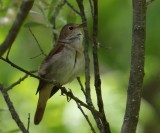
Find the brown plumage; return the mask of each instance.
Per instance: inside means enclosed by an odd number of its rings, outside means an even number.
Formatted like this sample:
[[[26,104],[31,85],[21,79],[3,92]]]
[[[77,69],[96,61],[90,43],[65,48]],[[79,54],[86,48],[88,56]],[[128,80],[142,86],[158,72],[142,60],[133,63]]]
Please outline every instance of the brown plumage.
[[[51,51],[42,63],[38,72],[40,77],[50,80],[54,80],[58,82],[61,86],[67,83],[72,81],[80,72],[83,68],[84,64],[84,60],[82,42],[82,37],[81,30],[84,25],[70,24],[68,24],[63,27],[61,31],[60,36],[54,49],[51,50]],[[37,91],[38,94],[39,92],[39,98],[36,111],[35,113],[34,122],[35,124],[39,124],[43,117],[43,116],[48,99],[57,92],[59,88],[52,84],[44,81],[40,80],[39,85]]]

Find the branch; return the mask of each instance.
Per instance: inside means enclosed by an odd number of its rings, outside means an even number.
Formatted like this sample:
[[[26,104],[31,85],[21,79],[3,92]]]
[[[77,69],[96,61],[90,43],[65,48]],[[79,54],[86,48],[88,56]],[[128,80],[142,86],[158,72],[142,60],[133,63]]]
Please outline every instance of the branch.
[[[33,5],[34,1],[35,0],[23,0],[19,10],[16,18],[14,23],[11,28],[6,38],[2,44],[0,46],[0,57],[4,54],[7,49],[11,47],[16,37],[17,36],[20,29],[24,21]]]
[[[39,77],[35,75],[24,69],[18,66],[9,60],[2,57],[0,57],[0,59],[9,64],[13,67],[21,71],[22,72],[23,72],[35,78],[39,79]]]
[[[20,67],[12,62],[8,59],[4,59],[3,57],[0,57],[0,59],[9,64],[15,68],[21,71],[22,72],[26,73],[26,74],[30,75],[30,76],[35,78],[41,80],[51,83],[52,83],[57,86],[59,86],[59,83],[55,81],[53,81],[40,77],[33,74],[31,74],[35,71],[28,71]]]
[[[13,105],[7,92],[4,88],[3,90],[3,86],[0,85],[0,90],[5,100],[10,112],[12,117],[21,131],[24,133],[29,133],[20,119]]]
[[[66,0],[64,0],[69,7],[77,14],[81,16],[81,13],[75,9],[73,5],[71,4]]]
[[[32,31],[30,27],[28,28],[31,34],[35,40],[38,46],[39,50],[40,50],[42,55],[47,56],[44,52],[39,43],[37,39]]]
[[[66,1],[63,0],[59,1],[55,8],[54,12],[50,20],[50,22],[53,26],[53,30],[57,30],[56,29],[56,18],[59,13],[61,9],[65,4],[65,2]],[[54,31],[53,32],[54,40],[56,43],[57,39],[57,34],[54,33]]]
[[[11,90],[12,88],[19,84],[23,81],[28,77],[28,74],[25,74],[24,76],[14,83],[10,85],[10,86],[5,89],[7,91]]]
[[[76,102],[78,107],[82,113],[89,125],[90,126],[93,133],[96,133],[91,122],[90,121],[88,117],[84,112],[80,105],[78,105],[80,104]]]
[[[77,77],[77,80],[79,84],[84,95],[86,96],[86,93],[84,88],[81,82],[80,77]]]
[[[63,95],[64,93],[67,97],[68,100],[68,97],[72,99],[77,103],[78,103],[82,106],[89,110],[95,114],[97,115],[95,116],[101,117],[101,114],[96,110],[92,107],[88,105],[76,97],[75,97],[71,91],[70,89],[69,93],[65,88],[66,87],[60,87],[62,94]]]
[[[26,73],[26,74],[30,75],[30,76],[40,80],[46,81],[46,82],[54,84],[56,86],[60,86],[60,85],[57,81],[53,81],[40,77],[33,74],[33,73],[38,72],[36,70],[32,71],[28,71],[18,66],[9,60],[7,59],[2,58],[4,57],[0,57],[0,59],[9,64],[15,68],[21,71],[22,72]]]
[[[89,2],[91,10],[92,18],[94,15],[94,11],[93,7],[92,0],[89,0]]]
[[[28,119],[27,130],[29,133],[30,123],[30,113],[28,113]]]
[[[85,81],[86,96],[86,100],[87,104],[93,106],[91,98],[90,89],[90,66],[89,68],[90,64],[90,61],[88,53],[89,51],[89,36],[87,28],[84,29],[85,46],[84,50],[85,60],[85,75],[86,83]],[[82,21],[84,23],[86,23],[86,28],[87,26],[87,20],[85,15],[84,8],[83,4],[81,0],[77,0],[77,3],[79,7],[81,15]]]
[[[133,18],[132,37],[132,41],[131,60],[131,66],[129,83],[128,88],[127,101],[125,114],[123,124],[121,131],[123,133],[135,133],[138,121],[140,108],[142,93],[143,84],[144,72],[144,66],[145,54],[145,50],[146,30],[146,0],[133,0]]]
[[[102,98],[101,85],[101,81],[99,71],[99,67],[98,54],[97,50],[98,44],[97,37],[98,39],[98,0],[93,0],[93,6],[94,10],[93,15],[93,55],[94,71],[94,76],[95,82],[94,82],[97,98],[98,105],[99,111],[103,116],[101,120],[103,124],[104,131],[105,133],[109,133],[111,132],[110,129],[109,124],[106,119],[104,108],[103,100]]]
[[[150,0],[146,2],[147,7],[148,6],[156,0]]]
[[[87,28],[85,28],[84,29],[85,45],[84,51],[85,61],[85,77],[86,83],[85,81],[86,95],[86,101],[89,106],[93,108],[94,108],[91,97],[90,86],[90,61],[88,53],[89,51],[89,36]],[[80,10],[82,22],[85,23],[86,23],[86,27],[87,27],[87,21],[86,16],[84,10],[83,1],[81,0],[76,0]],[[102,124],[99,118],[94,112],[91,112],[96,122],[97,126],[101,133],[103,133],[104,132]]]

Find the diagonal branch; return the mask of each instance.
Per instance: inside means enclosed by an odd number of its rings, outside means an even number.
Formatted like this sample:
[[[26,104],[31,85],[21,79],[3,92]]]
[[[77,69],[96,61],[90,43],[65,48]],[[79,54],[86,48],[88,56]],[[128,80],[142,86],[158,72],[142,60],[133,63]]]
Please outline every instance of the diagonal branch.
[[[8,87],[7,86],[6,91],[8,91],[12,89],[14,87],[19,84],[23,81],[28,77],[28,74],[25,74],[24,76],[17,81],[12,84]]]
[[[93,133],[96,133],[94,128],[88,117],[85,113],[82,108],[79,104],[79,103],[76,102],[78,107],[82,113],[89,125]]]
[[[0,90],[5,100],[10,112],[12,116],[12,117],[21,131],[24,133],[29,133],[20,119],[14,107],[8,94],[6,90],[2,88],[4,87],[0,85]]]
[[[22,72],[23,72],[35,78],[39,79],[39,77],[35,75],[24,69],[15,64],[9,60],[2,57],[0,57],[0,59],[9,64],[13,67],[21,71]]]
[[[33,74],[34,71],[28,71],[15,64],[8,59],[6,59],[2,57],[0,57],[0,59],[9,64],[13,67],[21,71],[22,72],[23,72],[29,75],[30,76],[35,78],[41,80],[51,83],[52,83],[57,86],[59,86],[59,83],[58,82],[49,80],[38,76]]]
[[[39,43],[36,37],[32,31],[30,27],[28,28],[31,34],[35,40],[42,55],[47,56],[44,52]]]
[[[73,5],[71,4],[66,0],[64,0],[69,7],[77,14],[81,16],[81,13],[75,9]]]
[[[65,87],[60,87],[62,94],[63,95],[64,93],[67,97],[67,100],[69,98],[73,99],[76,103],[79,103],[79,105],[84,107],[94,113],[97,117],[101,117],[101,114],[96,110],[94,110],[96,109],[88,105],[79,99],[75,96],[73,94],[71,91],[68,92]]]
[[[77,77],[77,80],[81,88],[81,90],[86,97],[86,93],[84,88],[80,79],[80,77]]]
[[[14,23],[11,28],[6,38],[2,44],[0,46],[0,57],[5,53],[7,49],[11,47],[14,41],[17,36],[20,29],[24,21],[33,5],[34,1],[35,0],[23,0],[18,13]]]

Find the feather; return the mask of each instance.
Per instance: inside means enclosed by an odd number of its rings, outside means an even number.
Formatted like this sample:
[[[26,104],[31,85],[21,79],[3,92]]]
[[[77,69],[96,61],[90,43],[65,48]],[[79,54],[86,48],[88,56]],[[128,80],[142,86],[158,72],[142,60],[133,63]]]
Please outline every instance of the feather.
[[[47,84],[40,89],[39,92],[39,98],[36,111],[34,119],[34,122],[36,125],[40,123],[41,119],[42,120],[46,105],[47,102],[50,97],[53,86],[54,85],[49,83]]]

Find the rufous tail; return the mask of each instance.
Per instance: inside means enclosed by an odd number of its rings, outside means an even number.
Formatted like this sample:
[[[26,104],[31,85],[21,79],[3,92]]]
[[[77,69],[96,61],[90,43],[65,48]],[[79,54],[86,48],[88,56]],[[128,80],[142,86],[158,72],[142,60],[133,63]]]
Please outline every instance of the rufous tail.
[[[40,89],[39,94],[39,98],[38,102],[37,107],[34,118],[34,123],[35,125],[39,124],[41,120],[42,120],[46,105],[51,93],[51,91],[53,87],[53,85],[49,84],[44,87]]]

